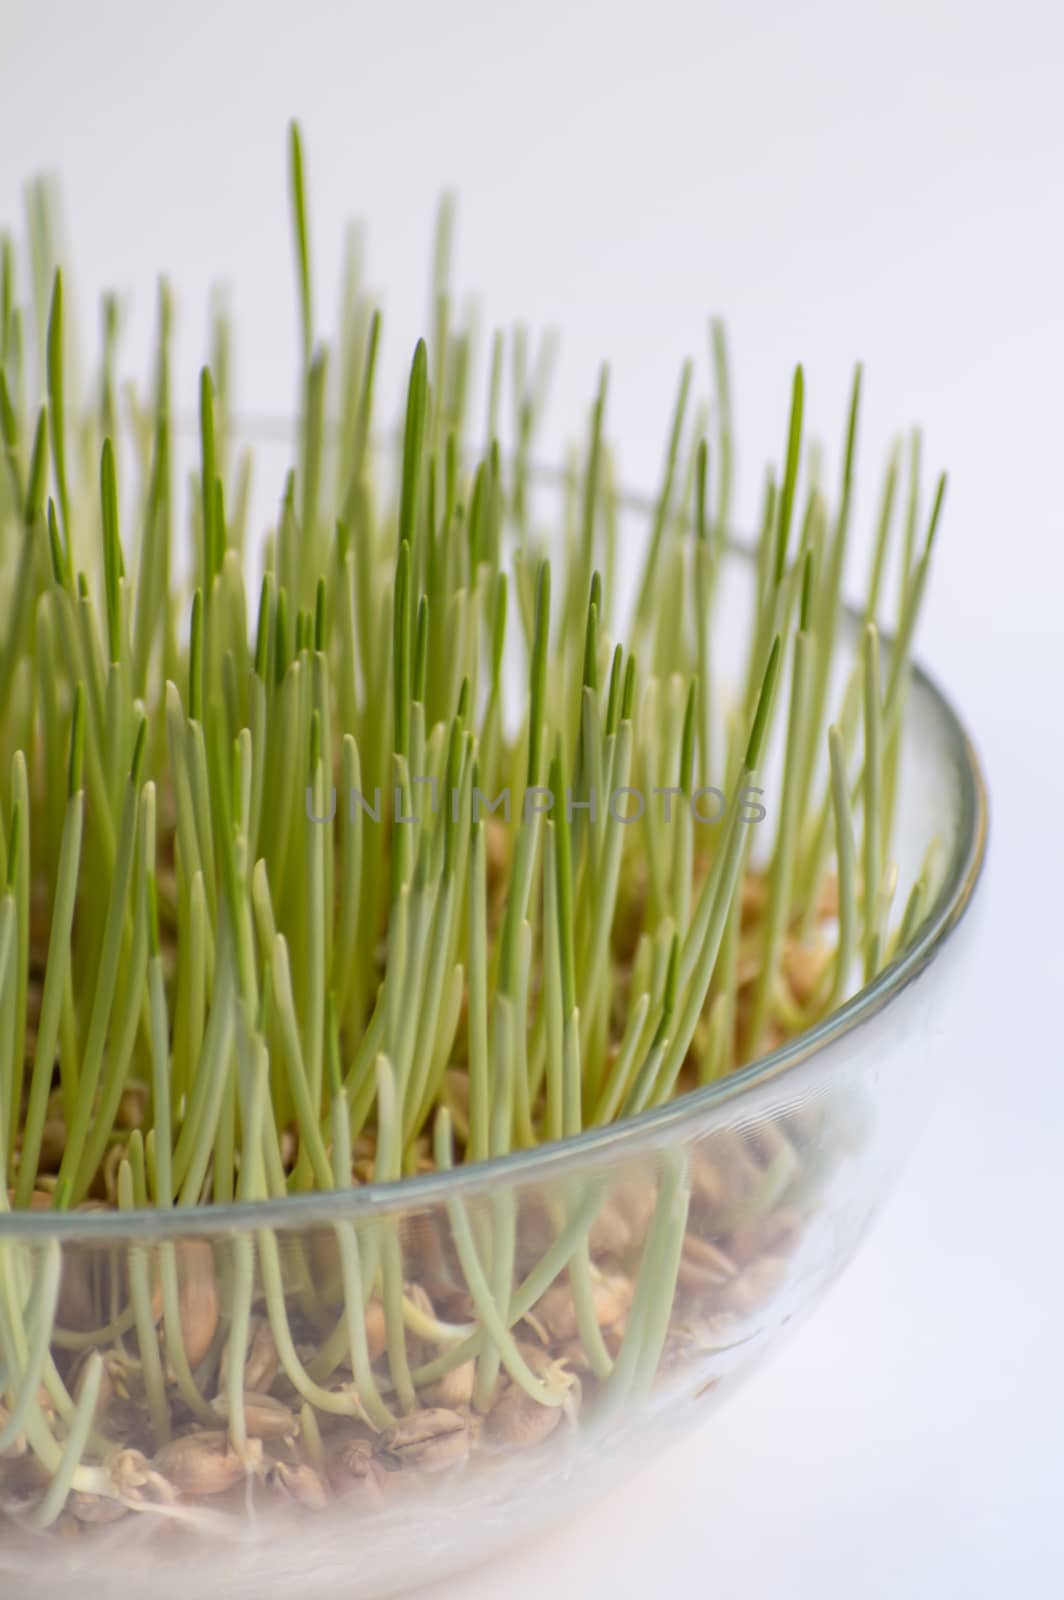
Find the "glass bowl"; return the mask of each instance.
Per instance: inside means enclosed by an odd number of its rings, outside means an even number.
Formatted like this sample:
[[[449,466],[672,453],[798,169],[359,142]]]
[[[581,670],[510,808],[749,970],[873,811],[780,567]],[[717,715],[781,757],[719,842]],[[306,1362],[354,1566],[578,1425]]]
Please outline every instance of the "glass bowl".
[[[703,1415],[824,1292],[852,1255],[909,1148],[937,1079],[950,1062],[950,1023],[987,835],[987,798],[976,756],[953,710],[918,668],[909,689],[894,847],[903,893],[931,848],[938,849],[938,890],[897,959],[825,1021],[727,1078],[624,1123],[464,1169],[275,1203],[143,1213],[0,1214],[0,1377],[10,1406],[0,1419],[0,1575],[31,1580],[35,1596],[186,1596],[191,1585],[210,1595],[386,1596],[478,1562],[575,1510]],[[729,548],[714,648],[717,662],[738,661],[754,571],[748,554]],[[228,1373],[230,1345],[245,1344],[244,1429],[234,1424]],[[852,614],[842,626],[839,671],[852,663],[861,627]],[[386,1320],[375,1283],[383,1261],[392,1302]],[[474,1383],[497,1399],[487,1416],[471,1404]],[[647,508],[627,501],[622,516],[636,524]]]

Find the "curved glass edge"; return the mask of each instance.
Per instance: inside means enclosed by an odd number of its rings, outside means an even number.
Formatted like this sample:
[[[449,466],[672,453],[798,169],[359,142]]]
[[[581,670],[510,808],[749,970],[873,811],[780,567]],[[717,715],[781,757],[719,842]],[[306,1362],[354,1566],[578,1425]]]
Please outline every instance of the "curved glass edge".
[[[501,1184],[524,1185],[653,1151],[669,1137],[697,1134],[707,1114],[786,1075],[797,1087],[802,1072],[836,1042],[854,1032],[888,1006],[936,959],[969,907],[985,861],[989,829],[989,796],[980,758],[959,716],[933,677],[914,662],[911,683],[931,700],[949,743],[947,755],[959,784],[956,848],[937,897],[911,944],[874,978],[822,1021],[724,1078],[621,1122],[479,1163],[340,1191],[311,1193],[264,1201],[113,1212],[0,1212],[0,1239],[19,1237],[26,1242],[97,1243],[232,1234],[266,1227],[291,1232],[350,1218],[423,1209],[460,1196],[475,1196]],[[729,552],[750,560],[750,548],[729,538]],[[641,497],[626,494],[624,503],[636,510],[651,505]],[[860,621],[856,611],[848,605],[843,611],[851,625]]]

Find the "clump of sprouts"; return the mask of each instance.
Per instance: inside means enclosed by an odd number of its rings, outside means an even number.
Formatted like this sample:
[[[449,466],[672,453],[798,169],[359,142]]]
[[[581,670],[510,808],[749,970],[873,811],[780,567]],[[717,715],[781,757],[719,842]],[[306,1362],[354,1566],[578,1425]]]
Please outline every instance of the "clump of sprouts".
[[[676,1353],[753,1313],[775,1292],[815,1195],[816,1160],[803,1173],[803,1126],[784,1115],[747,1136],[725,1129],[638,1181],[568,1178],[550,1195],[498,1187],[484,1209],[452,1190],[436,1214],[342,1214],[326,1236],[293,1240],[254,1220],[214,1243],[200,1228],[211,1207],[383,1183],[497,1158],[640,1114],[724,1075],[823,1018],[906,947],[931,903],[933,860],[926,861],[898,914],[892,842],[910,654],[943,500],[942,479],[921,525],[919,438],[887,464],[857,661],[837,671],[861,384],[853,377],[837,495],[805,442],[803,370],[795,371],[782,459],[766,476],[745,649],[724,661],[714,647],[732,523],[733,436],[724,332],[711,327],[712,404],[695,403],[693,364],[684,365],[628,616],[617,617],[622,511],[606,429],[607,375],[600,378],[586,438],[554,483],[546,520],[534,458],[554,348],[521,330],[492,344],[487,435],[472,423],[474,324],[457,318],[449,281],[451,207],[439,216],[431,332],[414,350],[398,449],[379,445],[374,400],[381,320],[349,256],[338,331],[325,343],[315,322],[301,140],[291,129],[290,178],[302,339],[302,413],[256,600],[249,594],[251,463],[230,404],[230,326],[220,316],[198,393],[198,461],[189,493],[190,563],[177,531],[179,433],[171,392],[171,295],[163,285],[150,390],[118,387],[118,303],[105,304],[103,361],[94,399],[79,391],[48,192],[30,190],[30,296],[24,305],[13,240],[0,244],[0,1210],[169,1212],[151,1248],[113,1229],[97,1253],[43,1234],[40,1249],[0,1216],[0,1512],[74,1532],[142,1511],[181,1524],[251,1484],[305,1512],[339,1497],[372,1507],[398,1482],[458,1469],[475,1453],[537,1447],[578,1410],[615,1418]],[[894,530],[901,540],[889,655],[878,635]]]

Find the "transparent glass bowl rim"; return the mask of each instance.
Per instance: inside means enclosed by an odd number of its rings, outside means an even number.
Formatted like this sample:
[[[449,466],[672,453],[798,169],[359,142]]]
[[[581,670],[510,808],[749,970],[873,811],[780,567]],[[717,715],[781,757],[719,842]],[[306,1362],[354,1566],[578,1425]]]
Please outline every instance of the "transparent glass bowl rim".
[[[98,1246],[121,1241],[246,1233],[261,1228],[303,1231],[344,1220],[423,1209],[498,1188],[547,1182],[651,1151],[697,1130],[707,1114],[784,1076],[798,1089],[804,1067],[813,1071],[817,1056],[885,1008],[937,958],[968,908],[984,864],[988,830],[988,793],[979,757],[955,709],[930,675],[914,661],[913,684],[931,701],[945,734],[945,753],[958,779],[958,813],[950,869],[914,940],[870,982],[814,1026],[719,1080],[631,1118],[502,1157],[392,1181],[251,1202],[118,1211],[0,1212],[0,1239],[21,1237],[27,1244],[49,1240]],[[622,492],[617,504],[633,512],[652,513],[655,502],[642,494]],[[751,546],[731,536],[725,542],[729,558],[753,562]],[[538,481],[563,482],[566,471],[537,465],[533,474]],[[851,605],[843,610],[851,627],[863,620]],[[892,635],[883,631],[884,644],[891,645]]]

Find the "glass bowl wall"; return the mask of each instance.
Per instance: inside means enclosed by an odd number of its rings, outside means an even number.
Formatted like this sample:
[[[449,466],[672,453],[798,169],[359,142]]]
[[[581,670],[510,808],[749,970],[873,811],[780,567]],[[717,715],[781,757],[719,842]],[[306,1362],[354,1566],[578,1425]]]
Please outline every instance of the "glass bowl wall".
[[[968,924],[957,932],[981,868],[986,828],[985,790],[968,740],[936,688],[917,671],[909,694],[895,844],[902,898],[932,843],[938,843],[939,890],[900,958],[823,1024],[721,1082],[617,1127],[459,1172],[258,1206],[144,1214],[0,1215],[0,1574],[30,1582],[34,1596],[186,1596],[191,1585],[216,1597],[281,1594],[381,1597],[474,1563],[572,1511],[704,1413],[823,1292],[851,1257],[910,1144],[937,1079],[950,1063],[950,1016],[958,1000]],[[745,554],[729,551],[713,649],[718,676],[737,666],[753,569]],[[851,663],[859,630],[851,618],[843,631],[841,669]]]

